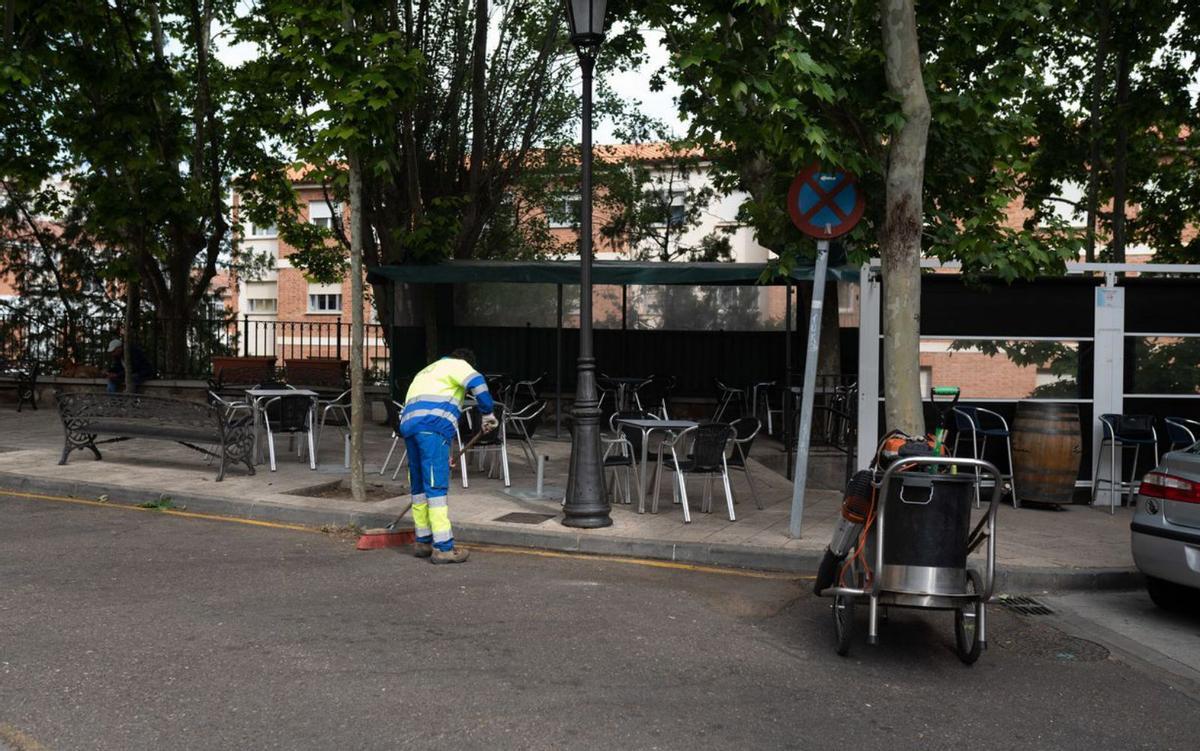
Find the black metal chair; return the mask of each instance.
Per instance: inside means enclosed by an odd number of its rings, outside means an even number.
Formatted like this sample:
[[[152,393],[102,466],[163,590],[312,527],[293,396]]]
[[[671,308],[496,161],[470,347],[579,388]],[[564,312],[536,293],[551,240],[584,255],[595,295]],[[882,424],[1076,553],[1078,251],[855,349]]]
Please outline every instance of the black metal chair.
[[[640,411],[652,413],[663,419],[669,419],[669,400],[677,382],[674,376],[653,375],[633,389],[634,401]]]
[[[748,409],[747,388],[727,385],[718,379],[714,379],[718,392],[718,405],[713,417],[713,422],[720,422],[731,404],[736,402],[741,406],[733,417],[740,417],[746,415]]]
[[[1134,415],[1104,414],[1099,417],[1103,431],[1101,440],[1097,450],[1092,489],[1092,501],[1094,505],[1100,483],[1108,483],[1110,490],[1110,514],[1115,513],[1116,500],[1114,491],[1124,495],[1132,488],[1137,479],[1138,457],[1142,446],[1152,446],[1156,467],[1159,461],[1158,442],[1153,415]],[[1117,463],[1116,452],[1118,447],[1123,448],[1131,445],[1134,449],[1134,456],[1130,479],[1127,483],[1123,478],[1123,462]],[[1109,478],[1103,479],[1098,476],[1102,454],[1107,443],[1110,453]]]
[[[506,433],[515,439],[521,446],[531,470],[536,474],[538,457],[533,439],[541,423],[542,415],[546,407],[546,403],[534,401],[518,410],[514,409],[506,411],[504,418],[508,426]]]
[[[726,459],[727,446],[736,433],[730,425],[719,423],[708,423],[687,429],[660,445],[652,512],[656,514],[663,470],[671,470],[677,474],[673,494],[677,494],[682,505],[685,523],[690,523],[691,519],[686,490],[686,475],[703,475],[706,480],[702,502],[701,512],[711,513],[711,488],[713,477],[722,477],[730,521],[736,521]],[[663,455],[664,449],[670,449],[670,458]],[[690,442],[690,451],[682,451]],[[682,452],[687,458],[679,459]]]
[[[270,470],[276,472],[276,455],[274,437],[276,433],[287,433],[294,439],[297,433],[305,433],[307,440],[308,454],[310,469],[316,470],[316,454],[314,437],[315,417],[312,398],[302,395],[275,396],[266,400],[262,408],[268,442]],[[297,444],[297,457],[302,454],[302,444]]]
[[[639,467],[639,461],[642,449],[643,432],[630,426],[616,424],[619,419],[658,419],[655,415],[640,411],[612,413],[608,421],[613,435],[601,437],[605,448],[602,459],[604,471],[611,470],[612,482],[608,486],[611,498],[615,498],[619,484],[617,480],[617,470],[626,469],[626,482],[624,488],[624,503],[631,504],[633,498],[630,483],[637,488],[640,497],[642,489]]]
[[[512,391],[512,401],[510,407],[523,409],[529,405],[539,401],[537,390],[541,383],[548,375],[544,372],[535,378],[531,378],[519,380],[514,383]]]
[[[399,432],[399,424],[404,408],[403,404],[394,400],[387,400],[384,405],[387,412],[387,419],[392,429],[392,440],[389,450],[381,467],[379,474],[384,476],[392,455],[398,446],[403,443],[403,438]],[[403,449],[392,479],[396,479],[405,461],[407,454],[407,450]]]
[[[470,454],[478,458],[480,470],[485,469],[485,461],[490,458],[492,463],[486,468],[488,477],[494,477],[498,469],[502,472],[504,487],[511,487],[507,449],[507,410],[502,403],[495,402],[493,413],[499,423],[497,429],[482,433],[482,420],[476,404],[465,409],[459,421],[459,434],[460,446],[465,446],[474,442],[461,458],[461,463],[464,488],[468,487],[467,465]]]
[[[952,449],[953,456],[961,457],[959,449],[961,438],[969,435],[971,443],[970,458],[981,459],[986,458],[986,451],[989,438],[1002,439],[1005,443],[1008,461],[1008,474],[1001,474],[1001,480],[1009,481],[1014,508],[1020,508],[1013,472],[1011,433],[1008,423],[1003,416],[996,412],[984,408],[971,406],[958,406],[953,408],[955,424],[955,437]],[[980,483],[975,484],[975,503],[977,509],[980,505]]]
[[[331,412],[335,415],[336,420],[333,424],[342,432],[343,440],[344,468],[350,468],[350,434],[351,412],[351,392],[348,388],[332,400],[320,400],[321,413],[317,435],[317,445],[320,446],[320,439],[324,433],[328,418]]]
[[[747,459],[754,441],[762,428],[762,422],[756,417],[742,417],[729,424],[734,429],[733,450],[726,459],[726,466],[731,469],[738,469],[744,472],[749,487],[756,506],[760,510],[764,508],[753,482],[751,473],[747,465]]]
[[[1167,417],[1163,419],[1166,426],[1168,442],[1168,451],[1173,451],[1182,448],[1186,448],[1196,443],[1200,438],[1200,421],[1181,417]]]
[[[768,435],[774,435],[774,416],[779,415],[781,420],[783,411],[782,394],[778,394],[778,406],[773,408],[771,403],[772,395],[778,391],[778,382],[773,380],[754,383],[751,389],[751,414],[756,417],[760,414],[764,416]]]

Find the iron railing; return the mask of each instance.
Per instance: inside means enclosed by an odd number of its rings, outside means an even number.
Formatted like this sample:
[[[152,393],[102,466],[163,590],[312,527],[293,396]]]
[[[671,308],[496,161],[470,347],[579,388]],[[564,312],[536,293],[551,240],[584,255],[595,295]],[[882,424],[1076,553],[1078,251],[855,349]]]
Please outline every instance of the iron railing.
[[[174,320],[147,316],[142,320],[134,338],[163,378],[205,378],[211,375],[213,356],[274,355],[281,367],[285,359],[330,358],[348,359],[352,326],[339,318],[329,321],[294,321],[252,320],[249,316],[209,317],[193,318],[186,323],[186,344],[181,363],[169,365],[166,343],[176,329]],[[119,316],[39,316],[20,313],[0,314],[0,355],[11,361],[37,361],[44,374],[52,375],[72,364],[89,365],[104,369],[109,365],[108,343],[119,336],[124,322]],[[364,361],[368,383],[386,383],[390,373],[389,347],[382,326],[368,323],[364,328]]]

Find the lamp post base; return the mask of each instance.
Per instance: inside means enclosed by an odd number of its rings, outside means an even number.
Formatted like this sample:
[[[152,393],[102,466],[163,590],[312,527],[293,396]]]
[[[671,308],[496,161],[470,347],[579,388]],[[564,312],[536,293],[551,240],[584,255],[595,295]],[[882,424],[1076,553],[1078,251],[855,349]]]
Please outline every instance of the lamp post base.
[[[584,528],[599,528],[612,526],[611,511],[605,492],[600,434],[600,411],[594,384],[594,362],[589,358],[580,358],[580,385],[573,414],[574,422],[566,499],[562,524],[569,527]]]

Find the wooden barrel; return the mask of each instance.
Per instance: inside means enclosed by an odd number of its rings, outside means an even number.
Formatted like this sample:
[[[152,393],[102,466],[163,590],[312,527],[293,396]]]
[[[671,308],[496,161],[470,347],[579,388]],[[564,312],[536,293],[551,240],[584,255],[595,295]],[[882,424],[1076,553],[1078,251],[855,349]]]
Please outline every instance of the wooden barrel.
[[[1021,503],[1072,504],[1082,456],[1082,443],[1078,405],[1073,403],[1055,403],[1022,401],[1018,404],[1012,431],[1013,468],[1016,497]]]

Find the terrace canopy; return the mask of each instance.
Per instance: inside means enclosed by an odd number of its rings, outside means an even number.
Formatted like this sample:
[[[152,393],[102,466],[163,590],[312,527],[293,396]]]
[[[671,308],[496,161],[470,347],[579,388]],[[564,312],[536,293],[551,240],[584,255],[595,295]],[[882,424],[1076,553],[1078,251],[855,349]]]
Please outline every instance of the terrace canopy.
[[[592,282],[598,285],[717,285],[748,286],[761,284],[784,285],[813,279],[813,265],[797,265],[788,276],[778,274],[764,278],[767,271],[766,263],[595,261],[593,265]],[[392,265],[375,267],[369,270],[368,279],[373,282],[388,280],[403,283],[426,284],[461,283],[524,283],[579,284],[580,266],[578,261],[452,261],[430,265]],[[860,269],[846,265],[830,265],[827,274],[828,280],[858,282]]]
[[[562,286],[580,284],[580,263],[576,260],[561,261],[450,261],[437,264],[377,266],[368,270],[368,278],[372,283],[415,284],[511,283],[522,284],[554,284],[558,286],[558,308],[555,356],[556,434],[561,431],[563,369],[562,320]],[[734,286],[772,285],[789,287],[798,282],[813,282],[815,274],[814,265],[808,263],[795,265],[788,274],[768,273],[768,264],[762,263],[680,262],[594,261],[592,268],[592,284],[626,287],[637,285]],[[846,265],[844,257],[834,258],[824,274],[827,281],[860,282],[860,268]],[[788,291],[784,343],[786,368],[779,381],[785,384],[792,383],[792,304]],[[792,424],[789,398],[784,398],[785,434]],[[788,453],[788,468],[792,468],[793,441],[785,437]],[[798,503],[794,500],[792,526],[799,530]],[[813,315],[819,316],[818,302],[814,301]],[[622,295],[622,320],[626,302]],[[806,389],[811,392],[815,387],[810,383]]]

